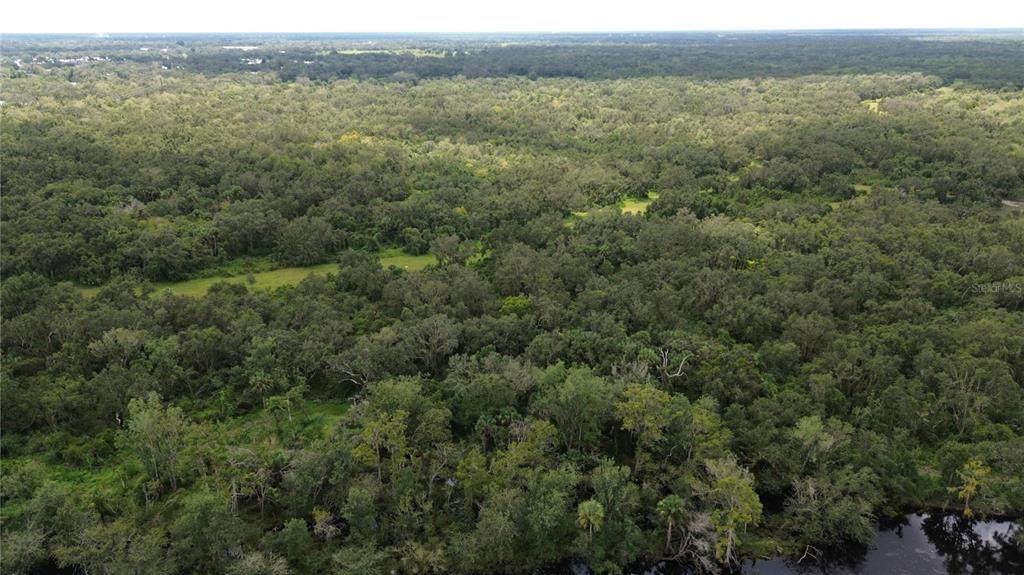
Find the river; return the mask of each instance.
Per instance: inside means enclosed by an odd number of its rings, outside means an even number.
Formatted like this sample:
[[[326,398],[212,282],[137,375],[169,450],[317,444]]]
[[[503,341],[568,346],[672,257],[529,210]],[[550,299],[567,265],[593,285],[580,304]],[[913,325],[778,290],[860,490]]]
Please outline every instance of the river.
[[[879,526],[873,543],[866,547],[851,547],[839,552],[823,553],[816,559],[796,560],[782,557],[745,561],[737,575],[959,575],[964,574],[987,575],[1024,575],[1024,533],[1021,527],[1011,521],[973,521],[954,514],[914,514],[904,517],[902,521],[890,521]],[[627,568],[628,575],[691,575],[684,565],[663,563],[652,567]],[[592,573],[584,564],[574,563],[567,571],[573,575],[586,575]]]
[[[971,521],[957,515],[915,515],[906,516],[903,522],[880,526],[872,545],[865,549],[851,550],[841,556],[831,555],[818,562],[804,561],[802,564],[781,558],[745,562],[742,573],[746,575],[831,575],[890,574],[913,575],[954,574],[1024,574],[1024,542],[1015,523],[1003,521]]]
[[[784,558],[746,561],[739,571],[741,575],[939,575],[943,574],[1006,575],[1024,575],[1024,534],[1020,526],[1008,521],[972,521],[953,514],[915,514],[904,517],[903,521],[884,524],[879,527],[872,545],[825,555],[819,561],[805,560],[801,562]],[[631,575],[688,575],[692,573],[683,566],[673,563],[625,570]],[[592,573],[582,562],[548,569],[544,573],[575,575],[588,575]],[[51,566],[34,570],[33,575],[71,573],[72,569],[59,569]]]

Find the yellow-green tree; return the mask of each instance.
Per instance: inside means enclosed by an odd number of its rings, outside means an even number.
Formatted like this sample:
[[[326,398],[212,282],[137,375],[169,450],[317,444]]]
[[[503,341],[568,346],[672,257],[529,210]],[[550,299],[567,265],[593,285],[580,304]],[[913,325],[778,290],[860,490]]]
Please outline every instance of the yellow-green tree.
[[[588,533],[588,542],[593,540],[594,533],[600,530],[604,522],[605,516],[605,511],[603,505],[597,501],[592,499],[580,503],[577,509],[577,525]]]
[[[964,502],[964,516],[971,517],[974,512],[970,505],[972,499],[976,497],[985,480],[991,473],[991,468],[977,458],[970,458],[957,473],[961,481],[960,485],[950,488],[950,491],[957,494],[958,499]]]

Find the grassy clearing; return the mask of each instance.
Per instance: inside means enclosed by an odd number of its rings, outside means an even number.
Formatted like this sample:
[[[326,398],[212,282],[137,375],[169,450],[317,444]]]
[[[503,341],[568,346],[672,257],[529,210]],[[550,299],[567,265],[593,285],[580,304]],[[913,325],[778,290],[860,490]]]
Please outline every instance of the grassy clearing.
[[[660,196],[659,192],[649,192],[646,198],[641,199],[635,198],[625,198],[616,205],[612,206],[599,207],[595,207],[585,211],[573,211],[563,219],[563,225],[567,228],[571,229],[575,227],[578,221],[588,218],[593,214],[607,210],[612,210],[616,209],[623,214],[640,215],[646,212],[650,204]]]
[[[649,192],[646,199],[627,198],[620,203],[620,209],[623,214],[628,214],[639,215],[645,213],[651,203],[659,197],[658,192]]]
[[[856,195],[848,199],[841,201],[829,202],[829,206],[834,210],[838,210],[844,205],[848,205],[863,204],[867,197],[870,196],[872,191],[876,186],[860,183],[850,185]]]
[[[98,468],[75,467],[59,463],[46,462],[44,457],[28,456],[21,456],[13,458],[3,458],[2,465],[5,475],[15,474],[24,467],[31,466],[35,468],[40,481],[53,482],[63,484],[88,498],[112,500],[123,487],[123,472],[121,468],[113,466],[105,466]],[[0,522],[7,524],[20,522],[26,510],[26,500],[5,501],[0,507]]]
[[[328,263],[311,266],[279,268],[280,269],[222,276],[197,278],[178,282],[158,282],[151,284],[159,292],[167,290],[176,295],[191,297],[204,297],[213,285],[222,282],[247,285],[254,290],[272,290],[285,286],[294,286],[310,275],[317,274],[323,275],[337,271],[338,263]],[[420,271],[437,261],[433,255],[409,255],[398,249],[389,249],[380,253],[380,262],[385,269],[392,266],[409,271]],[[103,287],[77,287],[78,291],[87,297],[94,297]]]
[[[631,198],[623,201],[620,206],[620,209],[623,214],[632,214],[636,215],[645,213],[650,203],[650,200],[640,200]]]
[[[291,406],[290,417],[298,427],[302,435],[308,437],[326,437],[345,415],[351,406],[347,400],[333,399],[304,399]],[[252,437],[258,436],[275,418],[288,419],[289,415],[283,411],[272,412],[265,408],[217,421],[215,425],[219,436],[241,443]]]
[[[563,226],[567,228],[571,229],[575,227],[578,220],[583,219],[589,217],[590,213],[589,211],[573,211],[567,216],[563,220]]]
[[[319,429],[321,437],[325,437],[329,435],[332,429],[334,429],[349,410],[350,404],[346,402],[336,401],[317,401],[313,400],[306,402],[305,410],[306,416],[306,425],[307,429],[315,427]]]
[[[229,276],[200,278],[174,282],[156,282],[151,285],[159,292],[167,290],[176,295],[192,297],[203,297],[213,285],[223,282],[249,285],[251,289],[266,290],[271,290],[288,285],[295,285],[312,274],[325,274],[337,270],[337,263],[331,263],[305,267],[295,267],[281,268],[276,270]],[[83,287],[78,290],[84,295],[91,297],[100,291],[101,287]]]
[[[613,211],[619,212],[621,209],[620,205],[615,205],[613,206],[594,207],[584,211],[573,211],[563,219],[563,226],[572,230],[580,221],[593,217],[598,214],[604,214]]]
[[[141,471],[141,464],[127,451],[119,450],[100,467],[79,467],[68,464],[48,461],[43,456],[31,455],[3,458],[2,465],[5,474],[12,474],[27,466],[35,467],[42,480],[63,484],[88,498],[112,501],[125,489],[125,481]],[[348,401],[337,399],[306,399],[294,407],[292,414],[301,429],[300,433],[306,438],[327,437],[352,407]],[[215,424],[218,434],[228,440],[243,444],[259,434],[268,424],[267,418],[270,414],[267,410],[261,409],[254,412],[229,418]],[[0,508],[0,522],[19,522],[25,511],[25,500],[5,501]]]
[[[870,111],[877,114],[881,113],[879,109],[880,99],[861,100],[861,104],[863,105]]]
[[[414,255],[407,254],[398,248],[393,248],[380,252],[380,260],[383,267],[386,268],[393,266],[408,271],[420,271],[430,265],[436,264],[436,259],[432,254]]]

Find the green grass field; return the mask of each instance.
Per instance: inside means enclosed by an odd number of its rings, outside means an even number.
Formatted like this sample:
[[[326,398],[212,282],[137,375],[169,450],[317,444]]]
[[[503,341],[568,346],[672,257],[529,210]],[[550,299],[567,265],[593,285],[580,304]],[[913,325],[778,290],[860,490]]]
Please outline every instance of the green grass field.
[[[272,290],[285,286],[294,286],[310,275],[331,273],[337,270],[337,262],[303,267],[290,267],[252,273],[191,279],[178,282],[156,282],[151,285],[158,291],[168,290],[177,295],[192,297],[203,297],[213,285],[222,282],[249,285],[252,289],[263,290]],[[384,269],[392,266],[409,271],[419,271],[437,262],[433,255],[412,255],[404,253],[398,248],[381,251],[379,258]],[[79,287],[78,291],[90,298],[100,291],[101,287]]]

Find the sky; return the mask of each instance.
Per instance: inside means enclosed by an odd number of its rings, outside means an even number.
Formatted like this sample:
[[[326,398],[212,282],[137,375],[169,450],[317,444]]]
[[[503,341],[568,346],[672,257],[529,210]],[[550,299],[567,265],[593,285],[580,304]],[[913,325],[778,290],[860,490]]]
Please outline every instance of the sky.
[[[834,2],[827,0],[563,0],[503,0],[499,2],[477,0],[363,0],[356,1],[268,0],[221,2],[214,0],[174,0],[160,3],[137,0],[45,0],[38,2],[3,0],[0,4],[0,33],[237,32],[552,32],[633,31],[849,29],[920,28],[1024,28],[1024,0],[862,0]]]

